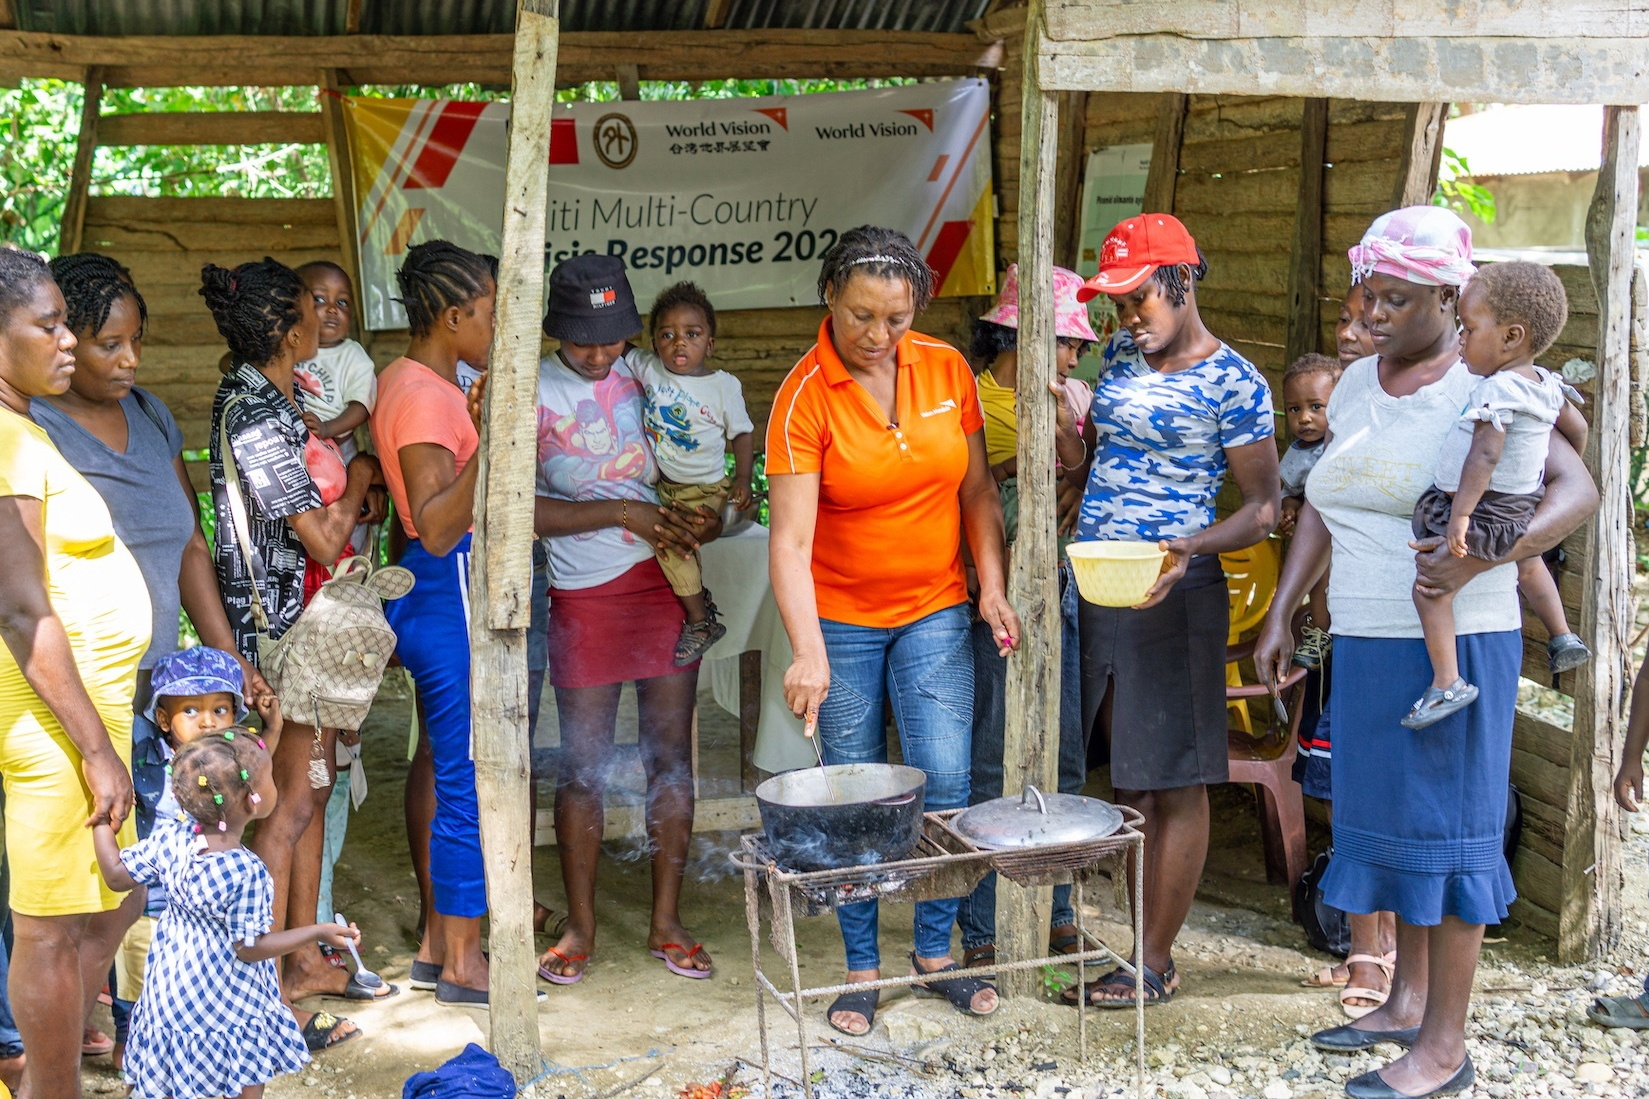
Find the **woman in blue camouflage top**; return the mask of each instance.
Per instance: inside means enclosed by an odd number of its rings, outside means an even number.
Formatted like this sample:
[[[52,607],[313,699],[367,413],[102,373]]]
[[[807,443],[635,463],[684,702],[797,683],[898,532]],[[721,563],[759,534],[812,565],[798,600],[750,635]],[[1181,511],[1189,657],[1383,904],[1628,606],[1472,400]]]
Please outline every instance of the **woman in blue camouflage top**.
[[[1078,525],[1079,540],[1154,540],[1167,551],[1161,575],[1142,603],[1133,608],[1080,607],[1083,728],[1107,749],[1117,800],[1138,809],[1145,817],[1143,972],[1146,1003],[1166,1003],[1180,986],[1170,951],[1188,913],[1205,860],[1209,833],[1208,785],[1228,781],[1224,672],[1229,602],[1218,554],[1251,546],[1272,533],[1280,508],[1272,397],[1260,370],[1209,332],[1197,311],[1196,285],[1208,268],[1185,226],[1167,214],[1146,214],[1118,224],[1102,246],[1100,268],[1078,297],[1111,296],[1121,327],[1107,346],[1084,436],[1094,459],[1067,477],[1087,480]],[[1131,1007],[1135,980],[1120,968],[1088,985],[1085,993],[1096,1007]],[[1241,493],[1241,507],[1216,523],[1214,502],[1228,473]]]

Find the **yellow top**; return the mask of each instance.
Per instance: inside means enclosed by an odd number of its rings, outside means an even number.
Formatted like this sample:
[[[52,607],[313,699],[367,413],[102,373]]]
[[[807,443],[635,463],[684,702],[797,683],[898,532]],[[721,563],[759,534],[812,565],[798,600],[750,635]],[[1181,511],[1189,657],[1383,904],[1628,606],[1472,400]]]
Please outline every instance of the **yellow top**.
[[[989,367],[976,376],[979,400],[984,421],[984,432],[988,463],[993,466],[1016,456],[1017,446],[1016,390],[997,385]]]
[[[40,426],[8,409],[0,408],[0,494],[41,500],[47,588],[52,607],[65,628],[81,680],[120,758],[129,763],[136,668],[149,643],[152,621],[149,595],[136,561],[117,536],[107,506],[93,487],[66,462]],[[101,880],[85,821],[91,808],[80,772],[80,758],[58,720],[28,684],[10,650],[0,644],[0,772],[6,775],[5,839],[12,872],[12,908],[28,916],[51,916],[112,910],[122,899]],[[122,846],[135,840],[135,814],[128,817],[119,835]]]

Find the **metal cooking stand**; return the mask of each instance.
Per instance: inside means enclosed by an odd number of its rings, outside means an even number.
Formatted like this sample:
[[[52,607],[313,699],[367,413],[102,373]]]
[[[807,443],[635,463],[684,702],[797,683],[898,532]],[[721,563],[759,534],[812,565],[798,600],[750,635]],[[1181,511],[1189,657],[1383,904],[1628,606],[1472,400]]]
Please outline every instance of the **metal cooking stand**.
[[[1125,818],[1120,831],[1102,839],[1010,850],[985,850],[975,845],[952,826],[962,809],[925,813],[918,847],[910,858],[894,862],[811,872],[788,871],[773,863],[762,834],[745,834],[730,858],[744,874],[746,915],[751,937],[756,1006],[766,1093],[771,1098],[773,1080],[764,993],[770,994],[797,1024],[803,1099],[813,1099],[804,1000],[849,992],[913,985],[928,978],[913,975],[808,988],[802,987],[795,941],[795,918],[833,912],[838,905],[873,899],[902,903],[966,896],[992,870],[1024,886],[1072,883],[1077,932],[1090,949],[1071,955],[1051,955],[1032,960],[963,969],[946,975],[983,977],[990,973],[1076,963],[1079,989],[1087,986],[1086,967],[1090,961],[1111,960],[1135,978],[1135,1050],[1138,1094],[1146,1094],[1144,990],[1141,970],[1086,930],[1083,923],[1083,888],[1108,865],[1118,907],[1128,905],[1126,860],[1133,855],[1133,956],[1138,957],[1143,943],[1143,816],[1128,806],[1119,806]],[[779,990],[762,970],[761,902],[763,881],[770,904],[770,942],[789,968],[790,992]],[[1085,1065],[1088,998],[1080,995],[1078,1057]]]

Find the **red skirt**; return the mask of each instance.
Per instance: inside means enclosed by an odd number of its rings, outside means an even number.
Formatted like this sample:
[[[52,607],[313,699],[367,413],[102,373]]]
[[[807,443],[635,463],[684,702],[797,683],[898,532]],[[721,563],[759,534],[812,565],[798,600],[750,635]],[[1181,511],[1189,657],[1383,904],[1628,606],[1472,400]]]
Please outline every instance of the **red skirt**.
[[[552,686],[571,690],[662,677],[696,670],[697,664],[677,668],[672,658],[686,614],[654,557],[647,559],[607,583],[595,587],[570,590],[551,588],[547,630],[548,650],[547,677]]]

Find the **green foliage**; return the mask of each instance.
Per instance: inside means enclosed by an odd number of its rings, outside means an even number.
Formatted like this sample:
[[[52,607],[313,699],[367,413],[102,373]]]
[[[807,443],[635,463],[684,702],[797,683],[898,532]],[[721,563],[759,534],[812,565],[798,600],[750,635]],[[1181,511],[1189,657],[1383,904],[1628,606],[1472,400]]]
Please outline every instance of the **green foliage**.
[[[25,80],[18,89],[0,89],[0,242],[38,251],[55,249],[63,205],[75,153],[73,134],[77,132],[83,94],[80,84],[54,80]]]
[[[1486,224],[1493,224],[1497,215],[1497,202],[1493,193],[1487,188],[1473,182],[1467,158],[1445,146],[1437,189],[1432,198],[1432,204],[1460,211],[1467,211]]]

